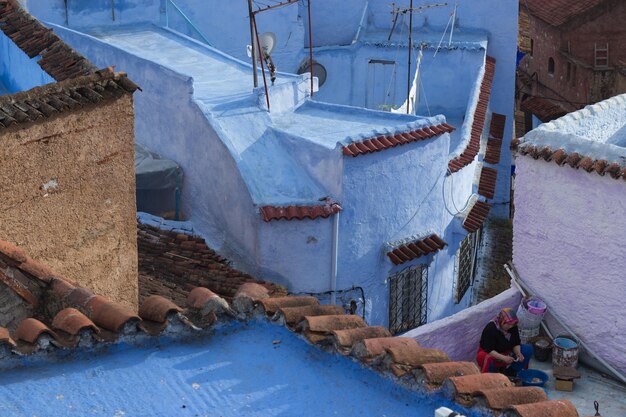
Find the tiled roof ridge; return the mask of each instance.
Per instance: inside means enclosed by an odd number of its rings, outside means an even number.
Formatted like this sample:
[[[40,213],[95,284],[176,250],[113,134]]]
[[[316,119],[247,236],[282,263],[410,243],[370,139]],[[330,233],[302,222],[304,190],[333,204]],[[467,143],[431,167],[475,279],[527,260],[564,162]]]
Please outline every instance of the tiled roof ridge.
[[[568,113],[560,104],[553,102],[548,99],[536,96],[532,96],[521,103],[521,110],[530,112],[539,118],[544,123],[563,116]]]
[[[443,351],[422,347],[412,338],[391,336],[385,328],[378,326],[369,326],[358,316],[337,313],[338,306],[329,306],[325,309],[315,300],[311,301],[306,297],[287,296],[272,298],[254,284],[249,284],[238,292],[239,303],[234,305],[239,317],[249,319],[262,316],[286,326],[294,332],[299,332],[305,340],[325,350],[347,356],[352,356],[376,371],[411,389],[425,390],[428,394],[436,391],[451,395],[463,407],[477,406],[498,414],[505,410],[515,417],[543,417],[548,416],[579,417],[575,407],[567,400],[549,401],[543,390],[532,387],[515,387],[503,374],[491,373],[481,374],[475,363],[451,361]],[[308,311],[310,315],[300,316],[300,324],[292,319],[297,316],[290,313],[291,319],[286,321],[282,309],[291,311],[299,308]]]
[[[487,408],[495,412],[505,408],[518,417],[540,417],[544,416],[579,417],[576,410],[568,400],[548,401],[540,393],[523,388],[512,387],[508,379],[500,374],[480,374],[477,366],[470,362],[452,362],[443,351],[422,347],[413,339],[391,336],[385,328],[378,326],[369,326],[358,316],[338,313],[337,307],[322,309],[317,300],[310,297],[287,296],[271,298],[268,289],[259,284],[249,283],[241,285],[231,305],[206,288],[196,288],[188,295],[185,309],[160,296],[149,297],[141,305],[138,316],[128,312],[98,295],[60,279],[53,279],[52,290],[66,303],[77,303],[81,309],[65,308],[57,312],[49,325],[33,318],[24,319],[13,334],[0,327],[0,350],[4,358],[12,354],[22,355],[35,353],[52,354],[57,350],[85,347],[92,349],[104,348],[122,338],[127,342],[143,343],[145,338],[166,333],[173,335],[202,334],[220,321],[236,319],[246,321],[257,315],[269,316],[276,321],[283,321],[283,311],[288,309],[309,308],[298,325],[286,323],[290,329],[303,332],[303,336],[310,342],[326,349],[345,355],[351,355],[382,374],[392,376],[396,382],[415,389],[416,384],[431,392],[437,389],[447,390],[462,406],[472,406],[484,396]]]
[[[568,0],[527,0],[524,5],[528,10],[530,14],[540,19],[551,26],[558,27],[568,22],[577,16],[587,12],[607,0],[577,0],[575,3]]]
[[[397,265],[407,262],[438,251],[449,245],[436,234],[432,233],[420,239],[416,239],[402,242],[391,248],[385,253],[393,263]]]
[[[538,145],[516,141],[511,144],[516,149],[520,155],[530,157],[536,160],[542,159],[547,162],[554,162],[559,166],[563,166],[567,165],[575,169],[582,169],[589,173],[594,172],[602,176],[608,174],[614,179],[622,179],[626,181],[626,164],[623,165],[617,162],[609,161],[605,159],[595,159],[589,156],[581,154],[577,152],[568,152],[562,148],[555,149],[554,151],[550,145]]]
[[[478,194],[488,199],[494,199],[497,177],[498,172],[497,169],[491,168],[483,165],[481,171],[478,188]]]
[[[31,58],[40,55],[41,59],[37,62],[39,66],[57,81],[61,81],[83,75],[93,74],[97,69],[91,62],[65,43],[52,30],[47,28],[23,8],[17,0],[0,0],[0,29],[21,49]]]
[[[492,113],[491,118],[489,136],[484,157],[483,162],[493,165],[497,165],[500,160],[502,143],[504,135],[506,120],[506,116],[498,113]]]
[[[47,119],[59,114],[121,97],[122,95],[136,91],[139,87],[126,77],[126,73],[114,72],[112,68],[106,68],[87,75],[81,76],[63,81],[36,87],[30,90],[0,97],[0,130],[16,125],[36,122],[42,119]]]
[[[466,216],[463,222],[462,227],[470,233],[474,233],[481,227],[488,216],[489,212],[491,208],[491,205],[483,201],[476,199],[470,207],[468,207],[468,211]]]
[[[436,125],[426,126],[415,130],[386,135],[380,135],[366,139],[353,142],[342,147],[342,153],[346,156],[350,156],[354,157],[365,154],[377,152],[397,146],[405,145],[409,143],[415,142],[432,138],[443,134],[452,132],[456,129],[447,123],[441,123]]]
[[[269,222],[273,220],[303,220],[307,218],[311,220],[319,218],[327,218],[340,212],[342,208],[340,204],[331,199],[325,199],[322,204],[308,205],[294,205],[282,206],[268,205],[260,207],[259,211],[264,221]]]
[[[191,288],[196,287],[205,287],[222,297],[229,299],[233,298],[240,285],[246,282],[255,282],[266,286],[271,294],[286,293],[283,287],[258,279],[231,266],[229,261],[207,245],[205,239],[192,233],[183,233],[179,230],[171,230],[163,229],[153,224],[146,224],[138,222],[137,238],[139,261],[139,279],[140,301],[151,295],[161,295],[178,303],[184,303]]]
[[[4,284],[21,298],[34,308],[39,307],[39,294],[40,288],[49,284],[56,275],[53,271],[46,266],[28,256],[24,250],[13,244],[4,240],[0,240],[0,261],[4,264],[11,268],[15,268],[21,272],[23,278],[13,273],[6,273],[0,269],[0,281]],[[34,283],[28,281],[29,277]]]
[[[458,156],[452,159],[448,163],[448,169],[450,173],[454,173],[460,170],[474,161],[480,150],[480,142],[487,114],[493,78],[494,78],[496,61],[493,57],[487,55],[485,63],[485,70],[481,84],[478,103],[475,110],[471,129],[470,138],[464,151]]]

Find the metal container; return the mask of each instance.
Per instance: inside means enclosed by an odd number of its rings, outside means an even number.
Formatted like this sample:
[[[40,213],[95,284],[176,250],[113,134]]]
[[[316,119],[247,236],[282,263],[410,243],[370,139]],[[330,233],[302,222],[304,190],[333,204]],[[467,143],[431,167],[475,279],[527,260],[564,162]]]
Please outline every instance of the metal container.
[[[544,362],[548,360],[550,356],[552,349],[552,342],[549,338],[545,337],[538,337],[533,341],[534,355],[535,359],[539,361]]]
[[[578,364],[579,350],[579,343],[573,336],[567,335],[560,335],[554,339],[553,343],[552,360],[554,367],[571,367],[576,368]]]

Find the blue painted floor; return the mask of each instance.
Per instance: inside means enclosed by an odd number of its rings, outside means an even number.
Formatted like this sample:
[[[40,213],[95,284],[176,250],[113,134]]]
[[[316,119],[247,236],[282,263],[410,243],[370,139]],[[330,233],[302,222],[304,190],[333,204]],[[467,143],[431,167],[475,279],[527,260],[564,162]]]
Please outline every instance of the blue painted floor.
[[[422,396],[399,387],[347,358],[325,353],[301,340],[284,328],[263,323],[236,324],[217,331],[209,337],[185,343],[163,341],[153,346],[139,348],[126,345],[114,347],[110,352],[97,355],[84,354],[62,363],[46,363],[2,372],[0,383],[0,416],[110,416],[233,416],[357,416],[432,417],[435,409],[442,405],[450,406],[448,400],[435,396]]]

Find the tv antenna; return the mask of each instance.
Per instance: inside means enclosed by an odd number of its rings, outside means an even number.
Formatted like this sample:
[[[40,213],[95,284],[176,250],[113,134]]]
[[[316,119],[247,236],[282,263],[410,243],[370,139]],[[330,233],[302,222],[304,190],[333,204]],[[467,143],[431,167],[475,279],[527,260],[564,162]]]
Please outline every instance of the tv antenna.
[[[408,46],[407,85],[406,113],[409,114],[410,106],[407,104],[411,102],[411,86],[412,82],[411,71],[411,58],[413,46],[412,33],[412,21],[413,13],[421,13],[428,9],[439,7],[444,7],[448,5],[448,3],[436,3],[413,7],[413,0],[410,0],[409,8],[404,8],[396,7],[395,3],[390,4],[392,5],[393,22],[392,27],[387,40],[390,40],[396,26],[397,22],[399,16],[409,14],[409,25]]]

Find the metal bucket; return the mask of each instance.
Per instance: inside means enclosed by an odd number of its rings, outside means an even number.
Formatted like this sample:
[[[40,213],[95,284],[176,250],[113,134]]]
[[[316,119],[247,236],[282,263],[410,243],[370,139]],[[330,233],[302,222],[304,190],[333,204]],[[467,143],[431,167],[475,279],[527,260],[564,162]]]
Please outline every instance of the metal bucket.
[[[552,349],[552,342],[549,338],[540,336],[536,338],[533,342],[534,354],[535,359],[539,361],[544,362],[548,360],[550,356]]]
[[[552,362],[554,367],[571,367],[576,368],[578,364],[579,348],[579,343],[575,338],[569,335],[562,335],[555,338],[553,341]]]

